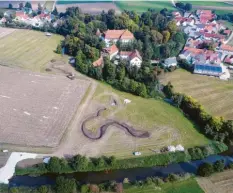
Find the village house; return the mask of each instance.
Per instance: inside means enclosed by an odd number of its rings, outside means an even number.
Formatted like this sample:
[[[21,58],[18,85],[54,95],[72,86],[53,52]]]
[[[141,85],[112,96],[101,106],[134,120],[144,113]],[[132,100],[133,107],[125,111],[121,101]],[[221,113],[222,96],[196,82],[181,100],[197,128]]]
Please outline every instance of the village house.
[[[224,62],[228,64],[233,64],[233,55],[227,55],[229,56],[225,57]]]
[[[102,56],[91,64],[95,67],[102,67],[104,65],[103,58]]]
[[[187,25],[192,26],[193,26],[195,22],[196,21],[192,18],[178,17],[176,19],[175,17],[176,25],[179,26],[189,26]]]
[[[219,77],[224,73],[223,70],[222,65],[218,64],[207,64],[197,63],[199,64],[195,64],[194,67],[194,73],[199,74],[213,76]]]
[[[176,57],[171,57],[166,59],[165,59],[163,64],[165,67],[169,67],[168,68],[177,66],[177,62]]]
[[[7,21],[5,17],[4,17],[0,19],[0,24],[3,24],[7,22],[5,21]]]
[[[137,50],[133,50],[135,51],[121,51],[120,53],[120,57],[121,59],[129,61],[130,66],[137,66],[139,68],[141,67],[142,59],[141,55],[140,54]]]
[[[131,32],[126,29],[127,30],[108,30],[105,32],[104,33],[104,37],[107,48],[108,47],[112,44],[114,44],[118,41],[122,42],[123,43],[128,43],[134,40],[134,36]]]
[[[16,15],[15,20],[18,21],[25,22],[29,20],[29,16],[23,11],[16,11]]]
[[[103,49],[101,54],[103,55],[101,56],[108,57],[109,57],[110,60],[117,55],[119,51],[116,45],[114,44],[111,46]]]
[[[173,17],[177,18],[175,17],[181,17],[181,16],[180,12],[176,11],[172,12]]]
[[[196,13],[197,17],[198,16],[200,23],[205,24],[209,23],[211,19],[212,20],[215,19],[216,15],[211,12],[213,11],[209,10],[197,10]]]

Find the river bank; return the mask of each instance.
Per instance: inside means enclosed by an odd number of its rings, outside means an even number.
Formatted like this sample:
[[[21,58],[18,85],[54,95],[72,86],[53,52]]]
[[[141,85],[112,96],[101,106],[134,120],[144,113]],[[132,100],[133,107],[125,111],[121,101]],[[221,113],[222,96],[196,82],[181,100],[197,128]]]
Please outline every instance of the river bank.
[[[68,174],[61,174],[49,173],[39,176],[35,177],[27,175],[19,176],[14,176],[10,181],[10,186],[14,185],[15,186],[31,186],[52,185],[55,183],[55,179],[59,176],[63,176],[69,178],[73,178],[78,181],[82,183],[94,183],[99,184],[107,181],[111,181],[122,182],[126,177],[130,181],[140,180],[144,180],[148,177],[167,177],[170,173],[178,174],[182,174],[187,173],[196,174],[198,168],[201,164],[206,162],[213,163],[219,160],[224,160],[226,166],[227,165],[233,162],[233,156],[212,155],[202,160],[198,160],[189,162],[184,162],[176,164],[171,164],[167,166],[161,167],[134,168],[130,169],[125,169],[113,170],[98,172],[76,172]]]

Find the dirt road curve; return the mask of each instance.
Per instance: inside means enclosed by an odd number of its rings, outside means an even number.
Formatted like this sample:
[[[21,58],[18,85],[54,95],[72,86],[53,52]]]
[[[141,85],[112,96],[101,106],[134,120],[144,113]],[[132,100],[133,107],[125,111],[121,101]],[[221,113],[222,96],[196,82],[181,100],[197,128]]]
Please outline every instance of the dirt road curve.
[[[97,140],[102,138],[106,132],[109,126],[113,126],[112,125],[120,129],[125,131],[131,135],[131,136],[139,138],[146,138],[150,137],[150,133],[146,131],[143,131],[137,130],[130,126],[124,123],[121,123],[117,121],[113,120],[106,120],[106,122],[101,125],[100,128],[98,128],[97,132],[92,132],[86,128],[86,124],[87,122],[100,116],[101,112],[105,111],[107,109],[105,108],[101,108],[101,109],[97,111],[97,113],[91,116],[84,121],[83,120],[82,127],[82,131],[84,135],[88,138],[93,140]]]
[[[97,86],[97,84],[95,81],[91,81],[89,92],[85,100],[79,107],[70,126],[68,131],[66,132],[66,136],[64,136],[62,141],[61,142],[61,143],[57,149],[58,150],[54,152],[54,155],[59,156],[64,156],[67,152],[68,154],[70,149],[71,149],[78,139],[79,138],[75,138],[78,132],[77,129],[77,125],[81,122],[82,116],[84,112],[87,108],[90,103],[90,102],[95,91]]]

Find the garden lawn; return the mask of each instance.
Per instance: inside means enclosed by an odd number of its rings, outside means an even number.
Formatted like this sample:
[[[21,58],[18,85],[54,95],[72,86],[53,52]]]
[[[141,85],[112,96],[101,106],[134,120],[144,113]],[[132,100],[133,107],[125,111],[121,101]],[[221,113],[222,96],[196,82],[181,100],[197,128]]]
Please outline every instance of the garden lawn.
[[[149,8],[154,9],[157,11],[161,11],[162,9],[167,8],[169,10],[175,10],[177,9],[173,7],[170,1],[116,1],[115,3],[117,6],[121,11],[126,10],[133,10],[140,13],[147,11]]]
[[[45,33],[36,31],[26,30],[17,30],[12,33],[0,39],[0,64],[8,66],[17,66],[34,71],[38,71],[43,72],[47,63],[53,59],[61,59],[61,55],[56,54],[54,51],[59,43],[63,38],[62,36],[53,34],[51,37],[46,36]]]
[[[153,185],[150,185],[139,188],[139,187],[130,188],[125,190],[125,193],[204,193],[204,192],[200,187],[194,178],[192,178],[185,181],[170,183],[166,183],[160,187],[157,187]]]
[[[175,91],[187,94],[198,100],[204,107],[208,112],[216,116],[222,116],[227,119],[233,119],[233,81],[224,81],[217,78],[199,75],[193,74],[182,69],[179,69],[171,73],[167,73],[161,80],[165,84],[170,81],[174,87]]]

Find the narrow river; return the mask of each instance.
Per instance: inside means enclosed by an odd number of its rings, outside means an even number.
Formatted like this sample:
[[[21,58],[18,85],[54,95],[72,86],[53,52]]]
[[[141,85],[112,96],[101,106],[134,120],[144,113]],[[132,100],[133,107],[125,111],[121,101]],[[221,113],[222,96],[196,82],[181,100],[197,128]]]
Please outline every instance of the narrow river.
[[[111,180],[110,181],[114,180],[119,182],[124,180],[124,178],[128,178],[130,181],[137,180],[142,180],[152,176],[165,177],[170,173],[182,174],[183,173],[191,173],[196,174],[198,166],[204,162],[212,163],[218,160],[225,160],[225,164],[227,165],[233,161],[233,156],[215,155],[206,158],[202,160],[198,160],[190,162],[186,162],[177,164],[171,164],[165,167],[136,168],[128,169],[116,170],[105,172],[79,172],[68,174],[62,175],[69,178],[74,178],[78,181],[85,183],[100,183]],[[14,176],[10,181],[10,186],[39,186],[49,184],[51,185],[55,183],[55,180],[58,175],[56,174],[46,174],[41,176],[36,177],[28,176]]]

